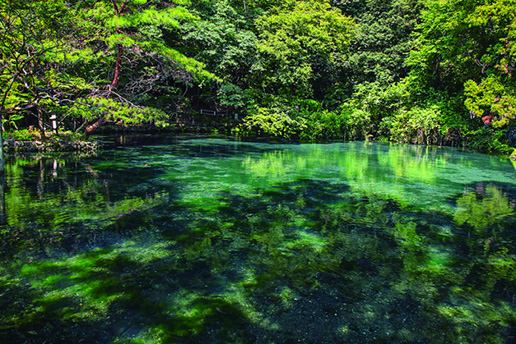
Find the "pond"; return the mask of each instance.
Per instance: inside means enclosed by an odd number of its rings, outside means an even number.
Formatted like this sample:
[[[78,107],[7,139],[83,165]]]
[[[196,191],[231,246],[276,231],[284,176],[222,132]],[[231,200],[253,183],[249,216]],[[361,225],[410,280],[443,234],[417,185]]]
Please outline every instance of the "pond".
[[[28,156],[8,159],[0,196],[0,343],[513,343],[516,339],[516,170],[507,159],[447,148],[364,143],[298,144],[244,143],[221,138],[174,137],[157,143],[150,140],[115,146],[88,157]]]

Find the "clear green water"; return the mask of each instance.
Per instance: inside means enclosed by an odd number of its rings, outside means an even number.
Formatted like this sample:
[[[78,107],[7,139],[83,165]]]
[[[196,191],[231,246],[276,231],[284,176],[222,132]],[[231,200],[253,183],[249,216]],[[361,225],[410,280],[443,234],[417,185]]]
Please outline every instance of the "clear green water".
[[[118,147],[87,158],[29,157],[8,160],[0,194],[0,343],[513,343],[516,339],[516,171],[508,160],[453,149],[358,143],[339,143],[323,145],[289,145],[234,142],[222,139],[184,139],[157,144]]]

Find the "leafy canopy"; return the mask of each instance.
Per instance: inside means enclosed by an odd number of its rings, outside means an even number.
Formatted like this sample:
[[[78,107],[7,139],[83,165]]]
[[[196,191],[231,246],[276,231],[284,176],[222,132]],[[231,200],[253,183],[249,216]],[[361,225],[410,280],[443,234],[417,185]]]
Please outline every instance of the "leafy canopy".
[[[301,1],[289,0],[283,2],[266,14],[256,19],[256,26],[261,38],[258,44],[258,50],[261,54],[264,73],[263,86],[278,89],[280,94],[288,94],[293,93],[304,98],[312,94],[312,83],[317,79],[318,73],[323,73],[325,68],[332,70],[336,59],[345,54],[354,31],[354,23],[352,19],[341,14],[340,10],[334,8],[326,1],[311,0]]]

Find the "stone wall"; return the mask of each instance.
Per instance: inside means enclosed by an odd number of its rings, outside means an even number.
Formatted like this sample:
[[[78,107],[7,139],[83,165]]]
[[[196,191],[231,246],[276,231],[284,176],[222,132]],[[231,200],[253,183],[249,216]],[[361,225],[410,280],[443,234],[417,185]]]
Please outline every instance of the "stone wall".
[[[4,140],[4,148],[5,152],[65,152],[78,151],[82,152],[87,151],[94,151],[98,149],[100,145],[98,141],[62,141],[64,142],[56,141],[51,142],[33,141],[24,141]]]

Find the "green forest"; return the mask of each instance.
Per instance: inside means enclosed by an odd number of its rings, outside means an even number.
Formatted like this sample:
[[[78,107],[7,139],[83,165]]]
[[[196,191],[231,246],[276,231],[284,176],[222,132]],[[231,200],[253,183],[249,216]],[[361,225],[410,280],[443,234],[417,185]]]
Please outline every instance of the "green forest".
[[[501,344],[516,343],[516,84],[512,74],[516,68],[516,0],[0,0],[0,343],[47,344],[91,343],[132,344],[261,344],[424,343]]]
[[[262,136],[306,142],[323,142],[333,140],[361,140],[418,144],[463,146],[483,152],[509,153],[515,145],[516,94],[512,75],[516,57],[516,0],[194,0],[0,0],[0,111],[2,118],[3,139],[24,140],[47,139],[56,132],[76,138],[87,138],[109,123],[124,126],[141,125],[180,131],[231,132],[242,137]]]

